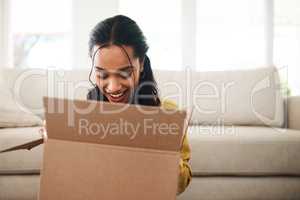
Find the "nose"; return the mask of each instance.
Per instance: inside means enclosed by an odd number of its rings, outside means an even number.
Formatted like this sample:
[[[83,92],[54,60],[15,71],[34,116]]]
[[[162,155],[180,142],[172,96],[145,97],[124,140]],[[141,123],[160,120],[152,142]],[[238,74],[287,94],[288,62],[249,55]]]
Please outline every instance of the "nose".
[[[110,79],[109,77],[106,87],[106,92],[111,93],[115,93],[121,90],[122,89],[122,85],[121,84],[117,78],[111,77]]]

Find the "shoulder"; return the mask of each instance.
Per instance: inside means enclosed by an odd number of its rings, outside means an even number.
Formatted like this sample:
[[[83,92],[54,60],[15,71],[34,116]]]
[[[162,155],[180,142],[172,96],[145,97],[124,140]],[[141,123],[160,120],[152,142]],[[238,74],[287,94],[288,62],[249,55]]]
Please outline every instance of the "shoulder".
[[[175,101],[167,99],[163,100],[161,103],[161,107],[165,109],[178,109],[178,107]]]

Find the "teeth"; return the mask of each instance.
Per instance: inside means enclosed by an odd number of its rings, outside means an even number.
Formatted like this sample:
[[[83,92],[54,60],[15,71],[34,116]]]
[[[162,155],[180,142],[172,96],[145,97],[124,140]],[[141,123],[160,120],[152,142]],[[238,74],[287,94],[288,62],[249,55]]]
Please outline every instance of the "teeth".
[[[121,93],[117,94],[109,94],[113,97],[116,98],[120,97],[125,93]]]

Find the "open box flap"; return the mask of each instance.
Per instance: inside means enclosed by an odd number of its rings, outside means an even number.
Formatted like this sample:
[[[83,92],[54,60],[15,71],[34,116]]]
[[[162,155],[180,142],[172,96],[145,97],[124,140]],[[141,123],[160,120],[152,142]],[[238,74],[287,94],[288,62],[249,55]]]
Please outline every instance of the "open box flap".
[[[44,100],[46,122],[48,139],[56,139],[82,142],[103,144],[154,149],[176,151],[180,151],[181,143],[186,127],[186,112],[177,110],[166,110],[160,107],[145,106],[116,103],[112,104],[107,102],[89,101],[71,100],[55,98],[49,98],[45,97]]]
[[[0,153],[11,152],[11,151],[22,150],[31,150],[31,149],[44,143],[44,139],[43,138],[39,138],[41,139],[34,140],[30,142],[26,143],[16,146],[5,149],[0,151]]]
[[[104,115],[99,115],[99,110],[101,108],[105,109],[106,111],[110,110],[114,110],[116,111],[124,106],[124,104],[113,104],[105,102],[87,101],[89,102],[77,101],[73,101],[51,98],[44,98],[45,107],[50,109],[46,109],[46,120],[47,118],[51,121],[48,122],[47,131],[48,137],[55,139],[61,139],[97,143],[129,146],[136,147],[151,148],[163,150],[179,150],[180,145],[178,144],[182,143],[183,137],[186,132],[192,111],[187,113],[184,111],[173,111],[167,114],[163,113],[163,109],[158,107],[145,106],[132,106],[127,107],[128,111],[121,116],[118,112],[110,115],[110,117],[106,120]],[[73,104],[79,108],[83,108],[88,105],[97,106],[98,110],[94,110],[93,114],[88,119],[85,117],[80,118],[80,114],[76,114],[75,116],[77,120],[82,119],[82,124],[88,120],[91,122],[97,122],[102,121],[102,128],[105,132],[105,128],[104,124],[109,121],[119,120],[119,125],[121,117],[125,117],[126,122],[130,122],[126,119],[128,119],[135,124],[145,119],[141,110],[142,110],[148,113],[151,112],[155,114],[148,114],[146,118],[154,117],[157,119],[153,121],[148,120],[149,123],[158,122],[164,123],[168,125],[173,123],[178,124],[178,129],[174,135],[163,137],[163,133],[159,137],[152,134],[152,138],[140,133],[136,137],[124,134],[103,139],[101,133],[93,135],[79,135],[75,127],[68,127],[66,121],[68,115],[72,120],[72,117],[69,112],[64,113],[63,110],[68,110],[75,111],[71,109]],[[44,143],[43,137],[36,140],[8,148],[0,151],[2,153],[19,150],[29,150]],[[131,126],[133,131],[136,131],[138,127]],[[91,130],[96,126],[94,125],[90,126]],[[135,115],[133,115],[139,111],[139,115],[135,116]],[[146,133],[152,130],[147,129]],[[96,115],[97,115],[94,119],[90,119]],[[48,106],[52,106],[51,110]],[[88,114],[83,114],[81,115],[85,116]],[[127,130],[128,133],[131,130]],[[51,101],[49,105],[49,100]],[[160,115],[162,113],[165,115]],[[104,107],[99,106],[103,105]],[[64,126],[60,125],[64,124]]]

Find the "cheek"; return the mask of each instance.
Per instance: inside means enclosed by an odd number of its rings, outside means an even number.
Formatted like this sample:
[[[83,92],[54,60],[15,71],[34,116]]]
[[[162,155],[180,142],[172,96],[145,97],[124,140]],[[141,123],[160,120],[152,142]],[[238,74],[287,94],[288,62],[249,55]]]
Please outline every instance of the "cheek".
[[[131,89],[136,88],[138,84],[138,80],[136,78],[132,77],[133,78],[125,79],[120,78],[116,80],[113,81],[117,81],[122,87],[122,88]],[[110,81],[108,80],[102,80],[98,78],[96,80],[96,84],[101,91],[102,92],[104,92],[106,87],[110,84]]]
[[[100,90],[103,86],[103,81],[100,80],[100,78],[95,77],[96,84]]]
[[[104,93],[106,86],[107,88],[108,81],[98,78],[96,78],[96,84],[98,88],[99,88],[102,93]]]
[[[96,84],[99,89],[101,92],[102,93],[104,93],[104,86],[103,82],[98,79],[96,79]]]
[[[134,76],[134,83],[135,87],[137,87],[139,83],[140,76],[140,72],[139,74],[135,69]]]
[[[133,77],[131,78],[124,80],[121,82],[122,86],[132,90],[133,89],[136,87],[135,79]]]

